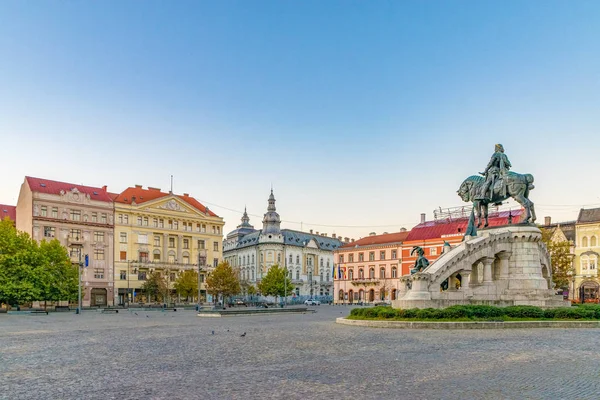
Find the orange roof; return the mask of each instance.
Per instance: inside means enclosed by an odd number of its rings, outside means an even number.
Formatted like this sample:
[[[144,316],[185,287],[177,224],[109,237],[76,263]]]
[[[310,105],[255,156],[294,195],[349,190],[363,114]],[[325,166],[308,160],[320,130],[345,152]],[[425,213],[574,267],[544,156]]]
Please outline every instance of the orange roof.
[[[106,190],[106,186],[100,188],[96,187],[92,187],[57,181],[40,178],[30,177],[26,176],[26,180],[32,192],[52,194],[59,195],[61,191],[67,192],[75,188],[81,193],[89,195],[91,200],[94,200],[108,202],[113,202]]]
[[[406,231],[404,232],[399,232],[387,234],[368,236],[360,239],[356,241],[349,243],[345,244],[340,248],[349,248],[374,245],[394,243],[403,242],[409,234],[410,232]]]
[[[115,202],[126,204],[131,204],[133,198],[136,204],[140,204],[164,197],[170,196],[170,193],[165,193],[156,188],[143,189],[139,184],[134,187],[130,187],[114,197]],[[205,213],[208,208],[199,202],[194,198],[186,194],[182,195],[174,195],[176,196],[201,212]],[[215,213],[210,210],[208,210],[210,216],[218,217]]]

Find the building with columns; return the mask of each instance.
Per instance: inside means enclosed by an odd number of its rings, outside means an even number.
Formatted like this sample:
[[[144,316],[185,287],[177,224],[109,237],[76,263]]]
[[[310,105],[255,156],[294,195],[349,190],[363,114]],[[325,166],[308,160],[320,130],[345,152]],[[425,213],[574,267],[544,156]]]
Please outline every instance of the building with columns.
[[[335,235],[329,237],[325,234],[315,234],[280,228],[281,220],[276,210],[274,193],[272,189],[269,197],[267,211],[264,215],[262,229],[257,230],[251,224],[246,210],[237,229],[229,233],[223,243],[224,257],[231,265],[239,270],[241,281],[246,284],[256,286],[272,265],[283,265],[287,270],[294,286],[290,288],[290,294],[297,297],[317,297],[322,296],[326,299],[333,295],[333,271],[334,263],[333,252],[343,244]]]
[[[200,272],[200,291],[201,301],[211,301],[206,295],[205,277],[222,259],[222,241],[224,220],[188,194],[178,195],[171,192],[166,193],[157,188],[149,187],[145,189],[140,185],[135,185],[118,194],[113,194],[115,213],[115,270],[114,274],[116,303],[121,304],[136,301],[147,301],[141,290],[142,285],[151,272],[159,272],[166,275],[172,293],[173,283],[181,272],[192,269]]]
[[[578,216],[575,226],[576,230],[576,243],[574,249],[574,267],[573,286],[574,292],[573,299],[579,301],[596,303],[600,301],[600,280],[598,274],[598,261],[600,257],[600,208],[594,208],[592,209],[581,209]]]
[[[68,251],[73,263],[78,264],[84,260],[87,254],[89,261],[87,267],[82,268],[82,306],[101,306],[113,305],[114,294],[113,285],[113,226],[113,202],[106,190],[106,186],[98,188],[31,177],[26,177],[21,187],[16,210],[16,228],[31,235],[37,241],[57,239]]]

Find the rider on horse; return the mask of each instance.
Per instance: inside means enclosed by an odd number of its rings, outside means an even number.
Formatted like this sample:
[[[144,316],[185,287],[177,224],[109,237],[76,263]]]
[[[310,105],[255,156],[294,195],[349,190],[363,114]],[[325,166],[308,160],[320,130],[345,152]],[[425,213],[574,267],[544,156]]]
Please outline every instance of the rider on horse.
[[[497,180],[502,179],[503,191],[505,191],[506,183],[506,175],[512,166],[508,158],[504,153],[504,149],[502,144],[495,144],[495,151],[490,160],[484,172],[480,173],[480,174],[485,176],[486,179],[481,188],[478,195],[478,200],[485,200],[487,199],[492,200],[493,195],[494,185]],[[488,196],[488,191],[491,185],[491,190]]]

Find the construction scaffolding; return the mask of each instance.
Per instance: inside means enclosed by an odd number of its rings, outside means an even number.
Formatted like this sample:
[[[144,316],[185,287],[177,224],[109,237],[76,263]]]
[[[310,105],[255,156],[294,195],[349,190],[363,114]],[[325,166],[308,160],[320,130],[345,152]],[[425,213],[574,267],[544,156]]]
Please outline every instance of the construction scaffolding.
[[[433,210],[434,221],[450,221],[460,219],[464,219],[469,218],[472,208],[473,207],[469,205],[455,207],[445,208],[440,207]],[[503,211],[507,212],[516,208],[507,204],[500,206],[496,206],[490,204],[488,208],[488,214],[493,215]]]

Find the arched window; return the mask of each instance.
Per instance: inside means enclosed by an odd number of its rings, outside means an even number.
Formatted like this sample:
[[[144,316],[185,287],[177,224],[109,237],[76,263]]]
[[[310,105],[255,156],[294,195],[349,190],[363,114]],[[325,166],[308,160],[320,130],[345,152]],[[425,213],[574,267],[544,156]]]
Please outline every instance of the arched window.
[[[263,262],[264,260],[264,256],[262,252],[260,255],[260,261]]]
[[[254,269],[251,270],[252,279],[254,282],[255,278],[255,273]]]
[[[188,252],[183,252],[182,257],[182,263],[185,264],[189,264],[190,262],[190,256]]]
[[[385,269],[386,268],[382,267],[380,269],[380,279],[385,279]]]
[[[391,294],[391,300],[396,300],[397,289],[396,291],[396,289],[392,289]]]
[[[359,270],[359,277],[357,278],[361,279],[364,279],[364,271],[361,267]]]
[[[588,247],[588,239],[585,235],[582,239],[582,247]]]
[[[168,254],[168,263],[175,263],[176,259],[175,258],[175,253],[174,251],[170,251]]]
[[[254,264],[254,255],[253,253],[251,257],[252,260],[252,264]]]
[[[344,299],[344,293],[343,289],[340,289],[339,292],[338,299],[343,301]]]
[[[590,247],[596,247],[597,245],[597,240],[596,236],[592,236],[590,240]]]
[[[239,256],[238,265],[242,265],[242,258],[243,257]]]
[[[281,263],[281,253],[278,253],[277,256],[277,262],[280,263]]]
[[[324,263],[323,258],[320,258],[320,266],[323,267]]]
[[[291,254],[289,256],[289,264],[292,264],[293,262],[293,258]]]
[[[587,256],[581,256],[580,262],[581,268],[582,273],[587,273],[589,266],[589,257]]]
[[[597,265],[597,256],[593,255],[589,257],[589,270],[594,273],[596,273]]]
[[[300,264],[300,257],[298,254],[296,257],[296,264]]]
[[[245,265],[246,263],[246,258],[245,254],[242,258],[242,265]]]
[[[298,269],[296,272],[296,280],[300,280],[300,272]]]
[[[327,263],[327,267],[331,266],[330,265],[330,261],[328,258]]]
[[[353,273],[353,269],[349,269],[348,272],[348,278],[349,280],[353,280],[354,278]]]
[[[392,276],[392,278],[397,278],[397,269],[396,267],[392,267],[392,272],[391,270]]]
[[[369,271],[369,278],[373,279],[374,277],[375,279],[375,269],[371,267]]]
[[[156,249],[153,252],[153,261],[158,262],[162,261],[161,260],[161,255],[160,250]]]

